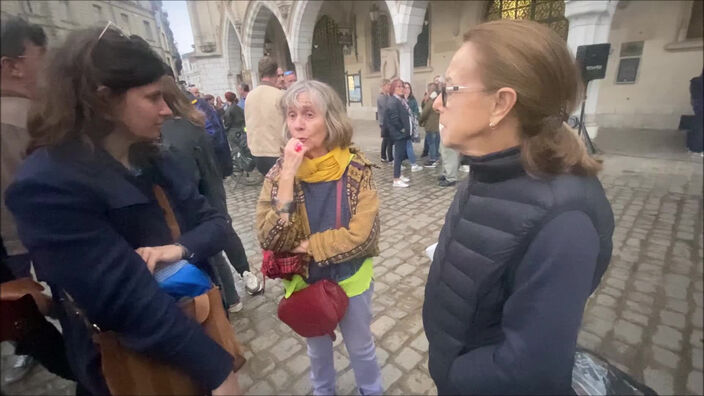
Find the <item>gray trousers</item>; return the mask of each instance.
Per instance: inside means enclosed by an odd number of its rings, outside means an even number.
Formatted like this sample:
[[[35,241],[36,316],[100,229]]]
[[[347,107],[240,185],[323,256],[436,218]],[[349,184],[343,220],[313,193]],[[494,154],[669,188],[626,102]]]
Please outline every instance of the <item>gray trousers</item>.
[[[346,314],[339,324],[343,339],[350,357],[350,361],[355,377],[359,393],[363,395],[383,395],[381,372],[376,358],[374,338],[370,328],[372,317],[371,299],[373,292],[373,282],[369,289],[357,296],[350,298]],[[335,395],[335,387],[336,371],[334,366],[333,343],[329,335],[307,338],[308,352],[311,362],[310,376],[314,395]]]
[[[458,176],[458,171],[460,159],[460,155],[456,150],[446,147],[444,144],[440,143],[439,148],[440,154],[442,158],[442,164],[443,170],[442,174],[445,178],[447,180],[451,182],[453,181],[457,181]]]

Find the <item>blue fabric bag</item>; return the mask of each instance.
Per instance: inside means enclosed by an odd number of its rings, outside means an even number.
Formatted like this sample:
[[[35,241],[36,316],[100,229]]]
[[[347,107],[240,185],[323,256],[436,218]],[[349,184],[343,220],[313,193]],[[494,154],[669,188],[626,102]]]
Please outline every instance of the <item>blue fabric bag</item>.
[[[160,288],[177,300],[183,297],[196,297],[208,291],[212,286],[209,278],[204,272],[194,265],[185,260],[181,260],[177,262],[164,267],[155,272],[154,276]]]

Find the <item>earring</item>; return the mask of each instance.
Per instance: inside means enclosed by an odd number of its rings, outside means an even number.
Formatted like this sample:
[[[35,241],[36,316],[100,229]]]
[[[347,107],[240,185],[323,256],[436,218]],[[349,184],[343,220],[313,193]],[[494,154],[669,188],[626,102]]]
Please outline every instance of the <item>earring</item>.
[[[493,129],[497,126],[493,123],[495,122],[490,122],[489,125],[490,128]]]

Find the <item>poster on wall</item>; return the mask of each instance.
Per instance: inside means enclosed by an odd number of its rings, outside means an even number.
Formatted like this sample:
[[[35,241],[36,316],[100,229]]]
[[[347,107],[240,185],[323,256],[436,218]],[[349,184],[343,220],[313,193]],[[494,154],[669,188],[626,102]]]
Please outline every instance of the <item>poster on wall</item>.
[[[347,74],[347,79],[348,103],[362,103],[361,82],[361,73],[357,73],[355,74]]]

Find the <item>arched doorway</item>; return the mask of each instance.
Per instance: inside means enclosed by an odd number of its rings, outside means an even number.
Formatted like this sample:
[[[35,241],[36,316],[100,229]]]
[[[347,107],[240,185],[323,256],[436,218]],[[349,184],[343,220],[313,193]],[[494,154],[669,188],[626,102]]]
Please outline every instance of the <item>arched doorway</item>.
[[[238,83],[242,82],[243,77],[242,75],[243,63],[240,42],[234,27],[229,20],[225,19],[227,34],[225,38],[225,57],[227,60],[227,77],[228,89],[232,90],[236,87]]]
[[[311,66],[313,78],[326,83],[333,87],[345,104],[346,102],[343,49],[338,40],[338,30],[337,23],[331,18],[327,16],[322,16],[315,25],[311,57]]]

